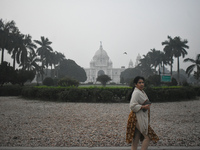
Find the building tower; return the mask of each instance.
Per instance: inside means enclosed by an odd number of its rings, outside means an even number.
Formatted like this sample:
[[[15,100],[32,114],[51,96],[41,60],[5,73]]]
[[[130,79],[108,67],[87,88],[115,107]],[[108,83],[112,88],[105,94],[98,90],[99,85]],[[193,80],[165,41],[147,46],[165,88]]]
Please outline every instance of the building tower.
[[[133,61],[131,60],[130,60],[128,69],[129,68],[133,68]]]
[[[139,53],[136,59],[135,67],[138,66],[138,65],[140,62],[141,57]]]

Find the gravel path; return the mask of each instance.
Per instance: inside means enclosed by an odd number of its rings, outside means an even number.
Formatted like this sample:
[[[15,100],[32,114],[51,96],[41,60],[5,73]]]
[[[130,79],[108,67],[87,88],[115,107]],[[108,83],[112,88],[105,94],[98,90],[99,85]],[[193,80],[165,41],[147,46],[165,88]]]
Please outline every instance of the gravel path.
[[[131,146],[125,142],[126,126],[129,113],[129,103],[110,104],[80,103],[47,102],[23,99],[19,97],[0,97],[0,146],[22,146],[26,147],[33,146],[59,146],[71,147],[75,146],[82,147],[94,147]],[[200,100],[196,100],[192,101],[177,102],[163,103],[154,103],[151,107],[151,125],[160,138],[160,141],[155,145],[158,146],[200,146]],[[155,146],[152,142],[150,146]]]

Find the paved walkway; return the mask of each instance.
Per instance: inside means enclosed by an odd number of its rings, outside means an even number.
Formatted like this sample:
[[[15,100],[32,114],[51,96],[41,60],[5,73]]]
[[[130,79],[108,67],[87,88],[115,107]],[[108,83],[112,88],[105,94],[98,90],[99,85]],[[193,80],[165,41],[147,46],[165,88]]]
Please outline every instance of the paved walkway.
[[[129,150],[132,148],[128,147],[0,147],[0,150]],[[200,147],[171,147],[173,146],[165,147],[155,147],[151,146],[147,149],[150,150],[200,150]],[[139,147],[138,147],[138,150],[141,148]]]

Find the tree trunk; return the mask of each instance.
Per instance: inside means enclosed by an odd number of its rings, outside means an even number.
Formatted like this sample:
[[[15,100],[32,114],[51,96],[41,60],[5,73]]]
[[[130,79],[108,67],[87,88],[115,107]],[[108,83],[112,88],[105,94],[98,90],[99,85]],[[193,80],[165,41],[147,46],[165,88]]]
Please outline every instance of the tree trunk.
[[[159,70],[158,68],[159,73],[159,77],[161,73],[160,68],[160,63],[159,66]]]
[[[171,62],[170,66],[172,66],[170,67],[171,71],[170,69],[171,75],[172,77],[172,68],[173,68],[172,63],[173,61],[171,57]]]
[[[177,57],[177,68],[178,78],[177,76],[178,80],[178,85],[180,85],[180,79],[179,66],[179,57]]]
[[[14,55],[13,62],[13,67],[15,71],[15,57]]]
[[[164,63],[163,64],[163,74],[165,74]]]
[[[1,63],[2,64],[4,60],[4,48],[2,48],[2,52]]]

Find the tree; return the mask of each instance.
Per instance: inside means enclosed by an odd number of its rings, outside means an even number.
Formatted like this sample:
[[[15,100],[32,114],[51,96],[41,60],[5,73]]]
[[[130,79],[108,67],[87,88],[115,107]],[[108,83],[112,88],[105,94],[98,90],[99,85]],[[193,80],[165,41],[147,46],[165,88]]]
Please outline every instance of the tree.
[[[105,75],[102,75],[98,76],[96,80],[100,82],[101,82],[101,84],[105,87],[107,82],[111,81],[111,78],[107,75],[103,74]]]
[[[47,59],[48,59],[49,66],[51,67],[51,76],[52,78],[56,76],[58,74],[55,74],[57,70],[56,69],[56,65],[59,65],[61,61],[63,61],[65,58],[64,54],[60,53],[56,51],[57,52],[50,52],[50,56],[49,54]],[[53,75],[52,69],[54,65],[54,73]]]
[[[148,56],[150,60],[151,66],[155,68],[155,72],[158,65],[159,68],[159,76],[161,71],[160,70],[160,65],[162,65],[163,59],[163,52],[162,52],[159,50],[157,50],[154,48],[155,49],[151,49],[151,51],[147,53]]]
[[[22,70],[25,70],[26,68],[27,65],[28,67],[28,62],[30,66],[30,63],[28,61],[28,57],[33,54],[34,56],[35,52],[34,49],[37,48],[35,44],[34,45],[31,39],[32,37],[29,35],[25,35],[22,40],[22,44],[21,42],[18,52],[17,50],[17,63],[21,65],[18,65],[22,67]]]
[[[8,51],[9,54],[11,54],[11,58],[13,58],[13,68],[15,69],[16,60],[17,56],[17,54],[23,42],[23,39],[24,35],[22,34],[17,30],[17,31],[13,33],[11,37],[12,41],[11,47]]]
[[[186,72],[188,75],[189,77],[191,73],[196,67],[198,73],[199,71],[200,73],[200,55],[199,53],[196,57],[196,60],[189,58],[184,59],[184,62],[189,62],[193,63],[193,64],[187,67]]]
[[[35,40],[33,41],[39,45],[41,46],[37,49],[36,53],[37,51],[37,53],[40,57],[41,62],[42,76],[42,82],[43,80],[43,75],[44,73],[43,68],[44,70],[46,63],[47,65],[47,59],[45,59],[49,56],[47,55],[50,55],[50,52],[53,51],[53,50],[50,45],[53,43],[49,41],[49,39],[42,36],[41,39],[41,41],[37,40]]]
[[[13,67],[12,67],[7,63],[9,62],[4,62],[0,64],[0,86],[2,86],[6,83],[12,82],[16,77],[16,73]]]
[[[180,66],[179,59],[182,55],[183,59],[187,53],[186,49],[190,48],[188,47],[190,46],[186,45],[188,42],[189,41],[185,40],[182,41],[180,37],[175,37],[174,40],[175,43],[174,48],[174,55],[177,59],[177,67],[178,77],[178,81],[179,83],[180,73]]]
[[[161,65],[163,69],[163,74],[165,74],[165,65],[169,65],[168,64],[170,65],[170,60],[168,56],[167,58],[164,52],[161,52],[160,55],[161,61]]]
[[[137,76],[141,76],[141,70],[136,67],[137,68],[131,68],[125,69],[122,73],[121,71],[120,78],[121,79],[120,83],[124,83],[128,84]]]
[[[67,76],[76,80],[80,82],[85,82],[87,78],[86,73],[84,69],[78,65],[77,65],[75,61],[69,59],[65,59],[60,63],[59,68],[58,77],[61,78],[65,77],[66,76]]]
[[[178,80],[179,83],[179,73],[180,75],[179,71],[180,67],[179,59],[182,55],[183,59],[187,53],[186,49],[190,48],[189,47],[187,44],[188,42],[187,40],[183,40],[183,42],[179,36],[176,36],[173,40],[169,35],[168,37],[169,41],[166,41],[162,42],[162,45],[165,45],[164,50],[170,58],[171,60],[171,75],[172,73],[172,62],[173,56],[177,58],[177,64]]]
[[[149,55],[143,55],[144,58],[140,59],[140,62],[136,68],[140,70],[141,70],[141,75],[145,77],[146,78],[147,78],[151,75],[153,75],[153,72],[151,62]]]
[[[15,71],[17,72],[17,75],[15,81],[16,79],[16,83],[17,83],[22,86],[23,86],[25,82],[30,81],[30,82],[34,79],[35,75],[35,74],[34,70],[29,70],[31,71],[20,69]]]
[[[61,53],[56,51],[53,59],[54,61],[53,60],[54,70],[54,77],[57,76],[58,78],[58,69],[60,64],[64,59],[65,61],[65,57],[64,54]],[[58,67],[56,67],[57,64]]]
[[[4,53],[5,49],[7,50],[9,49],[11,44],[12,44],[11,41],[11,37],[12,33],[16,31],[17,29],[16,25],[15,27],[15,23],[14,21],[4,22],[1,18],[0,21],[0,49],[2,52],[1,63],[3,63],[4,59]]]
[[[173,61],[173,40],[170,36],[166,37],[170,40],[167,41],[167,40],[163,42],[162,41],[162,45],[166,45],[165,46],[163,50],[165,53],[166,60],[167,58],[169,61],[170,67],[171,77],[172,75]]]
[[[196,80],[199,80],[200,76],[200,71],[198,70],[199,71],[194,71],[194,76]]]

